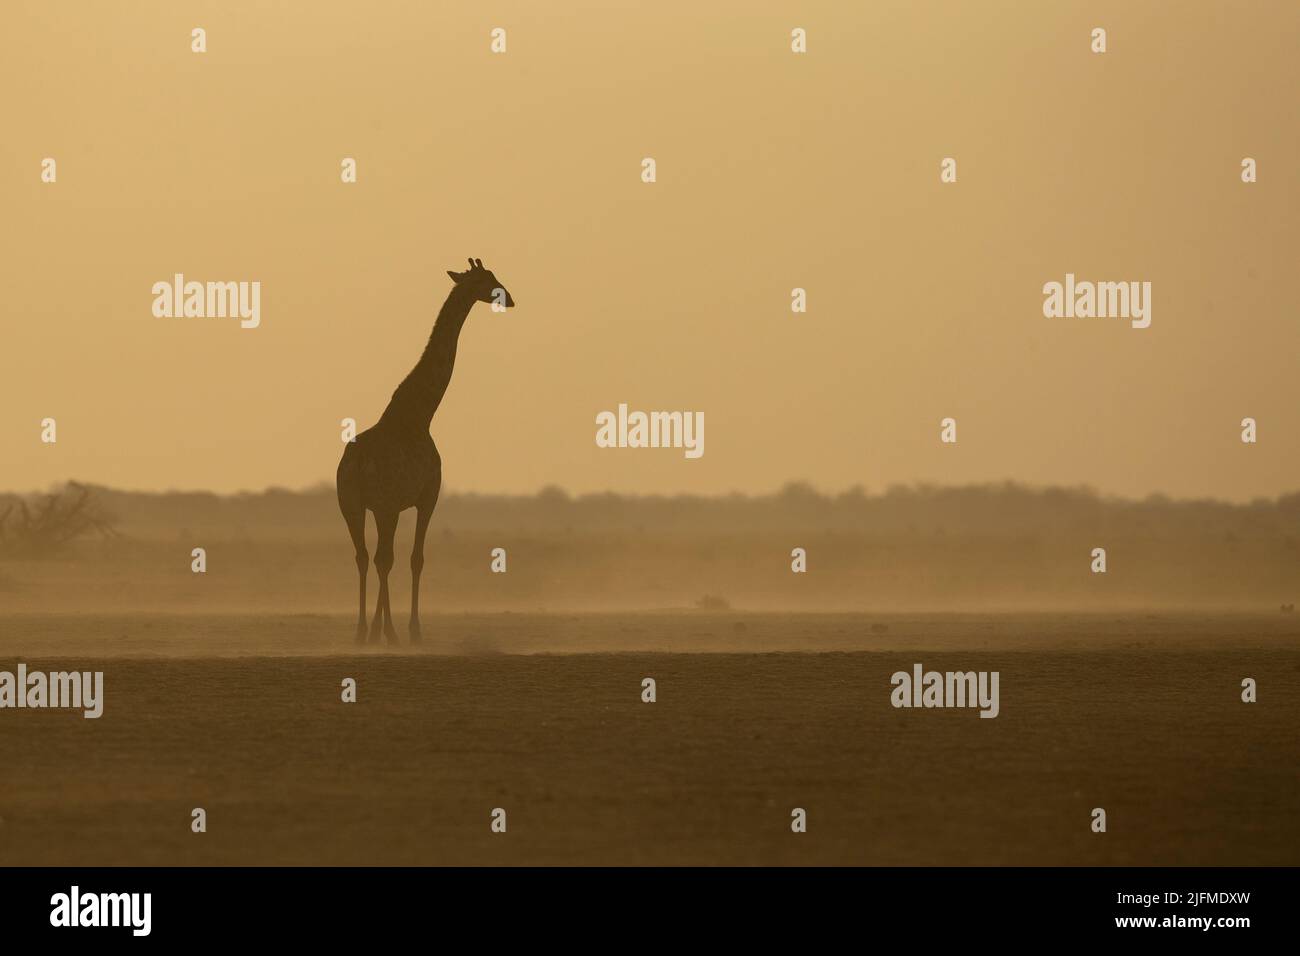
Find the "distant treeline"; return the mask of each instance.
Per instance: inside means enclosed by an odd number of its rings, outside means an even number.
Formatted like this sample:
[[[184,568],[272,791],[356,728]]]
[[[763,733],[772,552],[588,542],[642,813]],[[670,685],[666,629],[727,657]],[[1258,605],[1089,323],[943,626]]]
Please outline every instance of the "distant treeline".
[[[1124,500],[1101,497],[1085,489],[1032,489],[1011,484],[958,488],[914,487],[826,496],[798,483],[770,496],[632,497],[610,494],[571,496],[552,488],[528,497],[447,493],[433,518],[422,585],[430,609],[458,610],[599,610],[698,607],[702,609],[928,611],[1162,609],[1235,609],[1290,614],[1300,597],[1300,495],[1242,505],[1212,501]],[[330,488],[223,496],[191,493],[145,494],[72,486],[56,500],[30,498],[0,545],[0,610],[289,611],[351,613],[357,588],[353,551]],[[413,512],[398,527],[396,592],[406,600]],[[493,573],[489,565],[497,548],[509,552],[509,573]],[[206,549],[207,573],[192,573],[191,554],[196,546]],[[92,532],[69,536],[88,513],[97,521]],[[1095,548],[1106,550],[1107,573],[1095,573]],[[794,573],[796,551],[806,556],[806,573]]]
[[[435,513],[434,526],[449,532],[578,533],[726,534],[768,532],[840,533],[871,536],[1046,537],[1117,534],[1163,538],[1191,537],[1300,539],[1300,492],[1241,505],[1211,500],[1173,500],[1157,495],[1139,501],[1102,496],[1086,488],[1032,488],[1009,483],[960,487],[897,486],[876,495],[857,489],[827,496],[802,483],[792,483],[776,494],[756,496],[628,496],[611,493],[572,496],[553,486],[528,497],[445,492]],[[139,493],[89,486],[100,509],[123,535],[154,538],[190,533],[249,539],[339,536],[342,526],[332,488],[326,486],[300,491],[273,488],[263,492],[226,495],[189,492]],[[0,513],[18,496],[0,495]]]

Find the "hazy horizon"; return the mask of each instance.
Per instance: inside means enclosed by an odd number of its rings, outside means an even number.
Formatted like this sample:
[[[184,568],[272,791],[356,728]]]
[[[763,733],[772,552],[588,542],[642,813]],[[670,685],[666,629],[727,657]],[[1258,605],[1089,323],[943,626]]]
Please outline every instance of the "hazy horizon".
[[[1239,500],[1205,495],[1174,496],[1158,491],[1129,495],[1110,492],[1085,484],[1031,484],[1010,478],[1000,480],[976,481],[949,484],[925,481],[900,481],[877,487],[860,483],[838,488],[825,488],[805,479],[791,479],[769,489],[742,490],[738,489],[704,492],[689,490],[653,490],[629,491],[611,488],[580,491],[553,483],[515,491],[503,491],[444,486],[442,498],[461,496],[528,499],[556,493],[572,499],[611,497],[633,500],[690,498],[711,501],[734,499],[756,500],[778,498],[791,492],[809,492],[821,498],[832,500],[853,496],[881,498],[901,492],[973,492],[1011,490],[1032,494],[1062,493],[1089,497],[1101,502],[1140,504],[1159,500],[1173,504],[1209,504],[1236,508],[1277,503],[1300,495],[1300,482],[1292,488]],[[239,487],[229,490],[173,487],[149,488],[102,484],[69,477],[38,488],[0,488],[0,497],[28,498],[56,493],[69,486],[82,486],[115,494],[165,497],[210,495],[220,498],[256,497],[271,494],[306,495],[335,494],[334,481],[327,478],[314,483],[298,486],[267,485],[259,488]]]

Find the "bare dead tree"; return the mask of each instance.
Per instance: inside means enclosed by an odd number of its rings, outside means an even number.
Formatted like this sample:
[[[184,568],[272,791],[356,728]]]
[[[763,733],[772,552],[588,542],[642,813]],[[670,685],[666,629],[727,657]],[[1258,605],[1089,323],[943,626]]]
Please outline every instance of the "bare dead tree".
[[[70,481],[65,487],[51,494],[36,497],[31,503],[22,498],[10,503],[0,516],[0,551],[13,556],[36,557],[57,554],[79,538],[93,534],[103,537],[117,537],[111,516],[105,513],[90,488]]]

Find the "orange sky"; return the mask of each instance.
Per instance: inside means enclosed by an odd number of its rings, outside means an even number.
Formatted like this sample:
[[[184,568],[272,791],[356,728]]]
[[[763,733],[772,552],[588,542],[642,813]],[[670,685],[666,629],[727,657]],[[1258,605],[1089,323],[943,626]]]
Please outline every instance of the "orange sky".
[[[828,490],[912,481],[1089,484],[1109,493],[1246,498],[1300,488],[1300,386],[1294,294],[1300,196],[1296,3],[1148,3],[538,3],[147,2],[63,5],[13,0],[0,9],[0,82],[7,91],[0,154],[4,306],[0,374],[1,489],[34,489],[71,478],[130,488],[235,490],[312,484],[333,477],[343,416],[371,425],[419,354],[450,283],[444,271],[478,255],[519,301],[508,314],[477,306],[463,332],[455,378],[433,424],[448,490],[530,491],[551,482],[579,492],[765,492],[797,478]],[[1152,282],[1153,325],[1042,316],[1042,286],[1071,272],[1083,279]],[[704,411],[707,453],[597,448],[595,416],[624,402],[634,409]],[[261,324],[153,317],[151,287],[179,271],[194,280],[262,282]],[[1259,420],[1259,444],[1238,441],[1243,416]],[[958,444],[939,443],[939,419],[958,420]],[[1090,53],[1091,27],[1107,27],[1109,52]],[[958,159],[958,183],[938,182],[942,157]],[[1259,183],[1240,182],[1241,157],[1258,159]],[[808,54],[789,52],[793,26],[808,29]],[[358,159],[359,182],[339,182],[340,159]],[[492,27],[507,28],[507,54],[488,52]],[[808,289],[808,314],[789,312],[794,286]],[[208,53],[190,53],[192,27],[207,29]],[[58,420],[58,444],[39,442],[44,417]],[[57,159],[58,183],[39,182],[45,156]],[[658,161],[658,183],[640,182],[644,156]]]

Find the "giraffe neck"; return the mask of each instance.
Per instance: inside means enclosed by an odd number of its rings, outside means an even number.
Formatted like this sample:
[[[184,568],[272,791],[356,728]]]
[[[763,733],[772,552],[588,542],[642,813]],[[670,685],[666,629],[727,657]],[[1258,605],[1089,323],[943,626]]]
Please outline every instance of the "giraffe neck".
[[[417,364],[396,389],[379,422],[401,427],[421,428],[427,432],[433,415],[442,401],[450,380],[455,360],[458,339],[465,321],[475,301],[473,294],[456,285],[439,312],[426,347]]]

